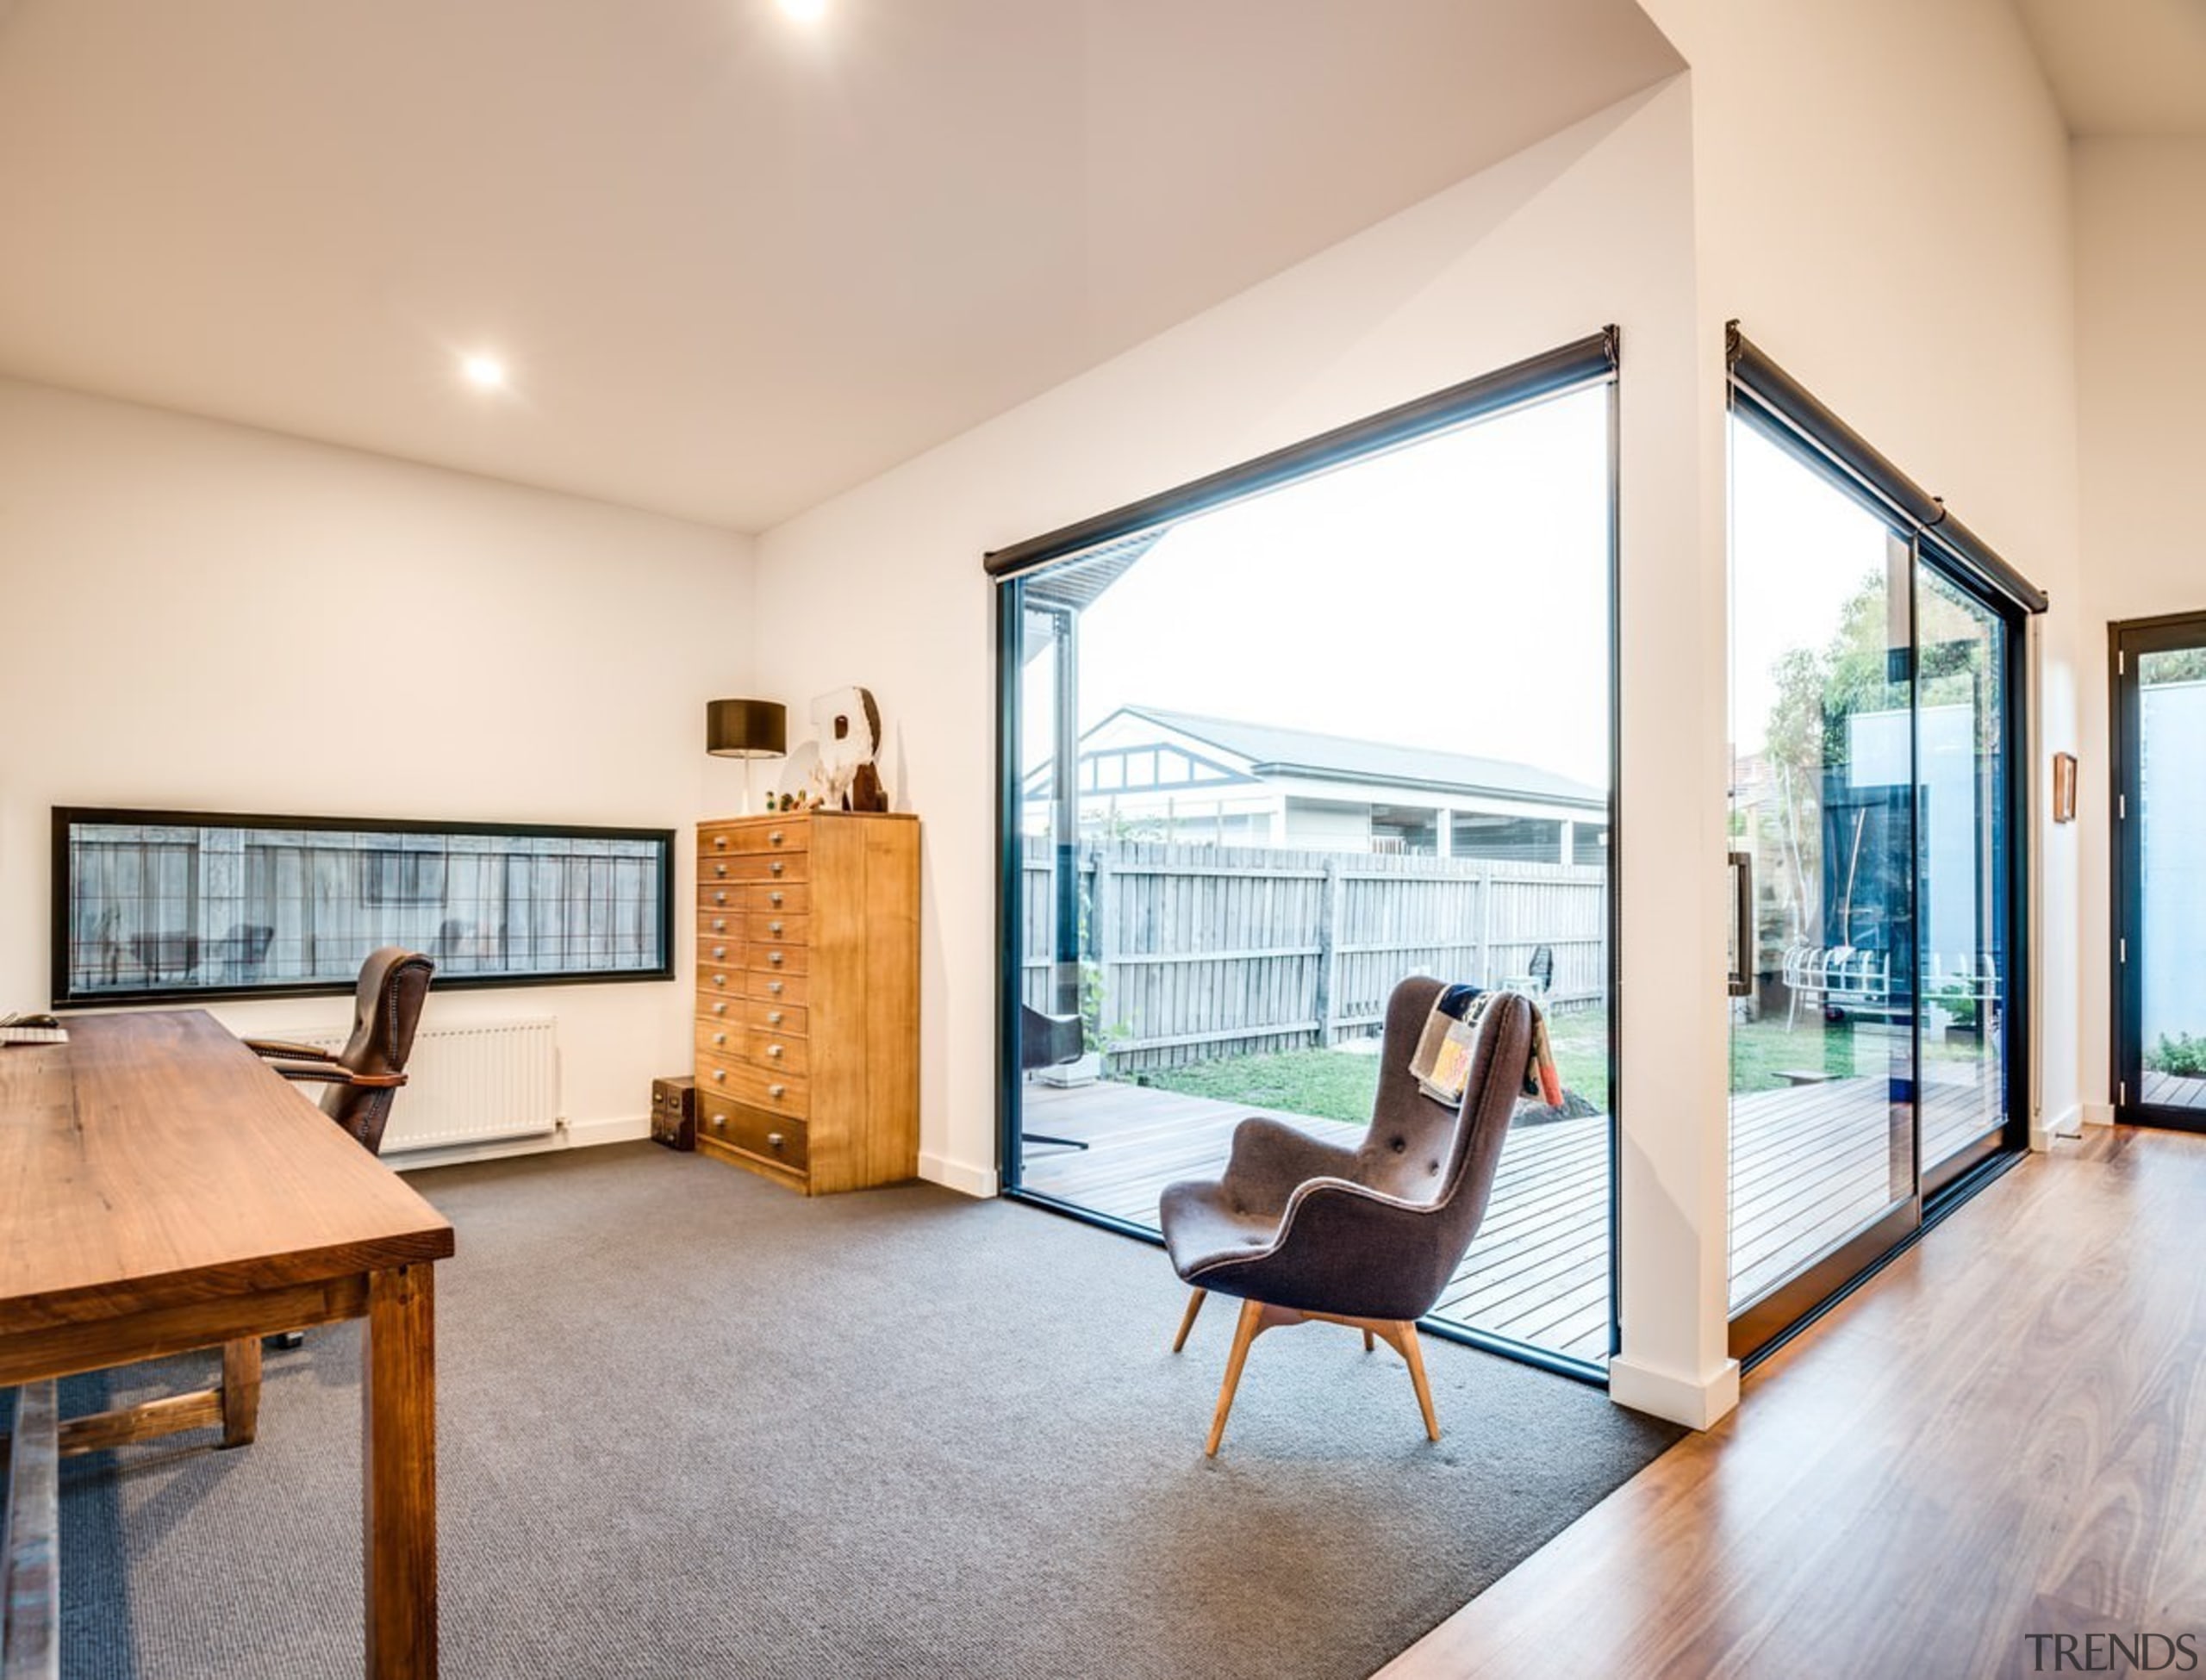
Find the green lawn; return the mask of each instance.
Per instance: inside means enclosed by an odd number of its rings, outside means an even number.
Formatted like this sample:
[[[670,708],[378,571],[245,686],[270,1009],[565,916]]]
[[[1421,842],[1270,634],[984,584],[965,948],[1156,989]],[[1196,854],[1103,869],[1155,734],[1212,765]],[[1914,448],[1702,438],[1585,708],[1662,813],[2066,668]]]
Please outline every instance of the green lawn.
[[[1370,1120],[1379,1066],[1377,1055],[1340,1049],[1306,1049],[1266,1055],[1222,1057],[1169,1070],[1141,1074],[1143,1083],[1192,1095],[1361,1124]],[[1607,1100],[1607,1021],[1602,1011],[1580,1011],[1550,1017],[1550,1041],[1566,1086],[1600,1108]]]
[[[1370,1118],[1380,1060],[1375,1055],[1338,1049],[1306,1049],[1268,1055],[1225,1057],[1138,1076],[1147,1085],[1215,1099],[1360,1124]],[[1804,1013],[1797,1030],[1788,1031],[1782,1016],[1735,1024],[1731,1036],[1732,1089],[1740,1094],[1788,1088],[1785,1073],[1816,1072],[1839,1077],[1875,1072],[1884,1065],[1885,1041],[1841,1028],[1825,1032],[1817,1017]],[[1609,1017],[1605,1011],[1586,1010],[1557,1014],[1549,1018],[1550,1040],[1566,1087],[1605,1110],[1608,1100]],[[1972,1061],[1983,1053],[1977,1039],[1956,1036],[1940,1042],[1925,1042],[1926,1058]]]

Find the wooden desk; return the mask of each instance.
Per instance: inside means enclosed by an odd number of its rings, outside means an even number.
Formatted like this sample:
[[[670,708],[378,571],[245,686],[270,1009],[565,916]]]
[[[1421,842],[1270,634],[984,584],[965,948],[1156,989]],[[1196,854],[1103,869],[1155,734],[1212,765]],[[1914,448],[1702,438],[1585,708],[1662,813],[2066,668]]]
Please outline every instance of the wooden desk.
[[[433,1265],[455,1248],[450,1223],[202,1011],[78,1017],[65,1046],[0,1048],[0,1386],[38,1381],[349,1318],[365,1318],[362,1392],[366,1673],[375,1680],[434,1676],[437,1668]]]

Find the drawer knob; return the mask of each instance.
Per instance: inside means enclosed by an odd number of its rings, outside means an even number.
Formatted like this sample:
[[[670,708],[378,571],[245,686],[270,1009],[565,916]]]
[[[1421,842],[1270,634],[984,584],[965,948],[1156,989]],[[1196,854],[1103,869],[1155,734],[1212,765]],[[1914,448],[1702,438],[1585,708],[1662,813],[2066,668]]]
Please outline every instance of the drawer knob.
[[[770,1086],[769,1089],[770,1096],[776,1099],[781,1098],[785,1093],[786,1088],[784,1085],[777,1083]]]
[[[775,845],[780,845],[783,843],[784,837],[782,831],[776,830],[770,832],[769,838],[770,843]]]
[[[770,964],[777,966],[782,964],[784,958],[784,954],[777,949],[768,954]]]
[[[725,877],[727,874],[727,865],[724,862],[717,862],[714,867],[715,876]]]
[[[712,977],[713,984],[718,986],[726,986],[726,974],[716,974]]]
[[[777,1010],[769,1011],[767,1017],[769,1024],[780,1025],[783,1019],[783,1011]]]
[[[779,980],[775,980],[769,982],[769,989],[770,993],[777,995],[784,990],[784,983]]]
[[[725,849],[727,843],[726,836],[723,834],[717,834],[714,837],[713,844],[717,849]]]
[[[777,875],[783,872],[785,866],[785,860],[780,859],[775,859],[770,862],[770,868],[771,872]]]
[[[724,1129],[726,1123],[726,1117],[724,1114],[715,1113],[710,1116],[710,1123],[715,1130]]]
[[[725,1016],[728,1006],[725,1000],[714,1003],[711,1011],[715,1015]]]
[[[726,892],[716,892],[714,895],[714,903],[720,905],[725,905],[727,901]]]
[[[726,1078],[725,1070],[714,1069],[711,1077],[717,1082],[724,1082]]]
[[[714,932],[725,932],[726,925],[726,921],[725,918],[714,918],[711,925]]]
[[[768,1134],[767,1141],[771,1148],[778,1151],[783,1148],[785,1140],[782,1134],[776,1132]]]
[[[770,934],[774,936],[779,936],[782,934],[784,924],[780,919],[770,923]]]
[[[782,906],[785,895],[777,889],[770,892],[769,895],[770,904],[776,907]]]
[[[777,1043],[770,1046],[768,1050],[768,1055],[770,1059],[782,1059],[784,1054],[784,1047]]]
[[[726,954],[726,949],[725,946],[716,946],[714,949],[712,955],[716,961],[725,960]]]
[[[712,1041],[715,1045],[724,1045],[727,1040],[727,1036],[723,1031],[714,1034]]]

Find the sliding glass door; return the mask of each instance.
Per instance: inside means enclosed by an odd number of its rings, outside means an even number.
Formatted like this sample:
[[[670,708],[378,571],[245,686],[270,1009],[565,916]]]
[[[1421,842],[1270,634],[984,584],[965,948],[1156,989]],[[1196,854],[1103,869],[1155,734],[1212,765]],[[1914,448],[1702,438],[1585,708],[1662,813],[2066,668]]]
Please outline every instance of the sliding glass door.
[[[2013,836],[2017,832],[2009,750],[2010,672],[2018,663],[2012,630],[1999,611],[1931,564],[1917,567],[1917,892],[1921,933],[1917,1030],[1921,1040],[1922,1155],[1924,1194],[1932,1196],[2001,1148],[2016,1105],[2010,1080],[2008,1041],[2016,962]]]
[[[2019,655],[2018,611],[1980,591],[1955,558],[1793,436],[1743,414],[1732,421],[1732,863],[1738,887],[1730,1029],[1730,1297],[1734,1353],[1760,1349],[1920,1228],[1927,1204],[1994,1154],[2018,1142],[2015,1065],[2018,807],[2012,753]]]
[[[2116,1113],[2122,1122],[2206,1130],[2206,971],[2197,955],[2206,944],[2206,614],[2122,625],[2115,627],[2116,919],[2115,965]]]
[[[1914,557],[1908,538],[1855,496],[1750,425],[1733,423],[1731,845],[1745,883],[1744,931],[1731,1018],[1730,1293],[1736,1341],[1754,1347],[1913,1229],[1920,1214],[1916,1178],[1916,744],[1911,616]]]

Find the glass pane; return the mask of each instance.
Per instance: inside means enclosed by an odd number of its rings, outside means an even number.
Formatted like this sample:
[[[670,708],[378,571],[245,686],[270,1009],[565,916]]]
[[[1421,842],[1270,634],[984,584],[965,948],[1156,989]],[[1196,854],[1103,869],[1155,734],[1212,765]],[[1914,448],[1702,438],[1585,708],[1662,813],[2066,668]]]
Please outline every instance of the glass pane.
[[[1918,813],[1922,943],[1922,1160],[1926,1170],[2003,1125],[2008,1106],[2004,1017],[2008,972],[2008,768],[2003,721],[2005,715],[2006,626],[1999,616],[1926,566],[1918,571]]]
[[[2140,713],[2137,812],[2140,828],[2142,1100],[2148,1104],[2206,1110],[2206,973],[2196,954],[2206,947],[2206,647],[2143,654],[2138,658]]]
[[[1909,550],[1880,518],[1753,426],[1735,420],[1732,431],[1732,849],[1751,856],[1754,897],[1747,996],[1734,999],[1731,1030],[1730,1299],[1735,1310],[1767,1292],[1913,1193],[1913,1008],[1912,755]]]
[[[1262,1112],[1337,1142],[1360,1142],[1372,1115],[1386,1001],[1405,975],[1532,989],[1545,999],[1567,1092],[1560,1106],[1523,1106],[1505,1150],[1482,1231],[1436,1310],[1439,1316],[1597,1362],[1606,1359],[1611,1327],[1607,953],[1610,669],[1609,396],[1603,388],[1559,397],[1341,465],[1271,492],[1107,545],[1019,581],[1019,762],[1021,1186],[1151,1229],[1167,1183],[1220,1173],[1237,1124]]]
[[[446,982],[480,976],[549,978],[665,973],[671,959],[664,936],[670,839],[593,833],[526,834],[421,832],[379,826],[305,829],[203,824],[180,813],[174,824],[115,823],[89,816],[70,821],[65,880],[56,885],[66,905],[66,1001],[350,986],[371,949],[394,944],[429,954]]]

